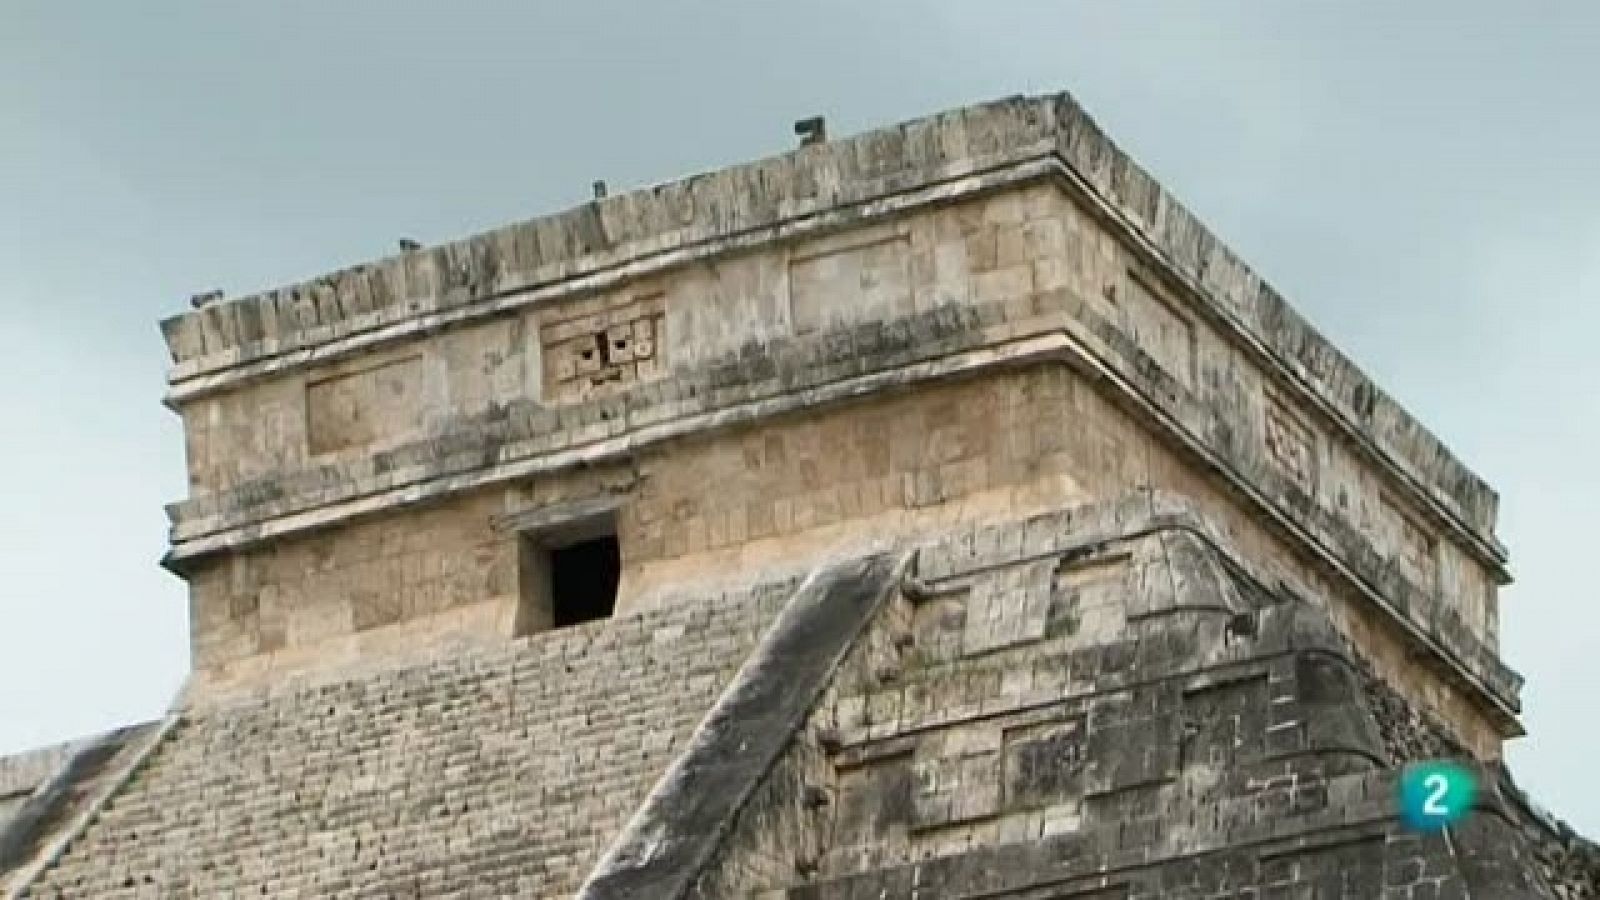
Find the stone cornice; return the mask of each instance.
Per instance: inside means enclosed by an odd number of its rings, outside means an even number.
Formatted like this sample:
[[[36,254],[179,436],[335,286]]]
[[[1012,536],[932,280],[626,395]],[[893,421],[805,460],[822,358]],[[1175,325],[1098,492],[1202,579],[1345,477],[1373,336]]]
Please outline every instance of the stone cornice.
[[[1291,309],[1285,302],[1104,136],[1068,95],[1017,99],[952,112],[663,186],[624,194],[563,213],[329,276],[316,282],[211,306],[162,323],[175,360],[168,403],[174,406],[243,383],[489,316],[601,288],[686,262],[821,232],[1055,173],[1074,194],[1091,205],[1132,246],[1150,259],[1202,314],[1225,329],[1304,400],[1317,408],[1419,501],[1428,516],[1461,536],[1480,558],[1504,575],[1505,552],[1492,535],[1497,501],[1492,491]]]
[[[1412,459],[1384,441],[1352,411],[1352,403],[1341,402],[1334,389],[1299,360],[1281,351],[1271,338],[1252,326],[1236,309],[1216,301],[1204,284],[1134,222],[1128,220],[1123,210],[1109,204],[1068,165],[1061,170],[1074,194],[1088,203],[1170,281],[1177,283],[1189,295],[1190,305],[1219,327],[1271,373],[1276,382],[1292,390],[1298,403],[1317,410],[1368,461],[1400,483],[1406,493],[1420,502],[1429,517],[1465,540],[1471,550],[1506,583],[1510,581],[1507,552],[1493,533],[1493,513],[1486,525],[1475,522],[1452,494],[1419,472]],[[1272,314],[1292,318],[1293,324],[1306,330],[1302,335],[1278,336],[1277,344],[1297,340],[1322,342],[1310,350],[1338,363],[1345,378],[1360,377],[1354,391],[1368,399],[1353,404],[1371,406],[1364,417],[1370,419],[1379,398],[1392,403],[1330,345],[1314,332],[1274,293],[1272,302],[1280,305]],[[1422,428],[1396,406],[1393,412],[1413,428]],[[1441,445],[1434,445],[1435,452],[1449,454]]]

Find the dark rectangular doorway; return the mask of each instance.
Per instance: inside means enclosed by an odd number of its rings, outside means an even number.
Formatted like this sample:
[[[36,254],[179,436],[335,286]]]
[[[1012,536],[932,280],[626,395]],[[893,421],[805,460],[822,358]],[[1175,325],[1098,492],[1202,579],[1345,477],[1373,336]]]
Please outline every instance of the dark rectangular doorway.
[[[550,592],[552,627],[559,628],[610,617],[613,613],[621,571],[619,542],[613,533],[549,550]]]

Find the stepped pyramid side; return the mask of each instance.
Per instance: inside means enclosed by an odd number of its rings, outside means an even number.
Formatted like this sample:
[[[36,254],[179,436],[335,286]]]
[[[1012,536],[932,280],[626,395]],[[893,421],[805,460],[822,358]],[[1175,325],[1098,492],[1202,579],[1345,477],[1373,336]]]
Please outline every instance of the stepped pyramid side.
[[[429,664],[255,698],[182,718],[53,865],[23,891],[25,897],[350,897],[447,896],[466,889],[489,890],[492,896],[569,897],[718,695],[791,588],[780,583],[733,596],[705,597],[594,625],[529,638],[496,652],[467,654]]]

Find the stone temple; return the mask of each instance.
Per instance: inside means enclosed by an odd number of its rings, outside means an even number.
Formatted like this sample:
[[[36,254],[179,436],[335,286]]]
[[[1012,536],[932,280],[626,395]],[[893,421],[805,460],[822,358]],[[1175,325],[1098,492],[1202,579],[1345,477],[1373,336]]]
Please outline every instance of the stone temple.
[[[238,300],[208,297],[162,325],[172,360],[166,403],[184,419],[190,496],[172,505],[169,568],[189,583],[193,673],[165,719],[0,761],[0,889],[15,897],[1050,898],[1577,898],[1597,895],[1600,851],[1524,798],[1501,763],[1504,742],[1519,735],[1519,679],[1498,654],[1499,588],[1509,580],[1494,493],[1109,140],[1068,95],[1008,99],[837,140],[813,132],[794,153],[590,202],[574,209]],[[1400,821],[1395,786],[1409,761],[1454,758],[1478,773],[1476,811],[1443,833],[1413,834]]]

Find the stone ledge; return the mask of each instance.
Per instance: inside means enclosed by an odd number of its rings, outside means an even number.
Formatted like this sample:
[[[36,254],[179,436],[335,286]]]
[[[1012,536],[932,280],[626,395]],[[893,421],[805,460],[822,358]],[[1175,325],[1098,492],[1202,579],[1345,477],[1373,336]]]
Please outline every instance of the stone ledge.
[[[724,235],[573,276],[514,288],[477,303],[439,308],[420,302],[413,309],[382,319],[358,317],[336,329],[318,331],[318,341],[304,345],[265,342],[248,354],[235,350],[226,352],[214,368],[190,374],[183,364],[169,372],[168,406],[178,407],[187,402],[235,386],[305,366],[325,364],[356,353],[514,311],[558,303],[569,298],[608,289],[696,261],[741,252],[776,243],[816,237],[919,208],[971,197],[1058,174],[1061,166],[1046,142],[1022,152],[943,168],[932,174],[928,183],[911,186],[886,181],[879,190],[865,190],[859,202],[842,205],[836,203],[809,214],[748,231]]]
[[[323,506],[388,488],[639,432],[694,415],[719,414],[708,428],[737,413],[725,407],[790,397],[785,408],[807,402],[809,392],[851,379],[879,374],[1016,338],[1045,333],[1046,328],[1008,321],[1004,302],[974,307],[946,307],[906,319],[752,347],[694,370],[584,403],[551,407],[526,403],[455,422],[452,430],[348,462],[314,467],[254,480],[224,492],[199,495],[168,507],[175,540],[186,540],[256,521]]]
[[[651,387],[685,399],[666,401],[675,416],[629,431],[626,398],[618,397],[592,404],[513,418],[514,423],[560,422],[543,435],[507,444],[460,436],[421,442],[410,451],[438,462],[418,462],[407,469],[393,469],[387,456],[360,463],[353,470],[369,467],[374,474],[364,481],[342,477],[340,468],[313,470],[300,476],[309,486],[297,496],[279,486],[245,488],[235,496],[247,514],[213,512],[211,518],[184,515],[187,510],[205,510],[206,499],[168,511],[176,521],[169,565],[278,536],[505,480],[625,455],[658,441],[869,394],[894,386],[951,377],[985,368],[1046,359],[1064,349],[1064,343],[1046,330],[1000,328],[969,348],[935,344],[920,358],[906,353],[895,367],[859,374],[860,359],[803,368],[808,380],[797,385],[785,378],[736,389],[712,388],[709,380]],[[282,512],[268,512],[274,502]]]
[[[1079,359],[1107,361],[1125,384],[1124,396],[1139,399],[1144,416],[1158,429],[1177,436],[1209,466],[1249,496],[1287,532],[1307,541],[1336,569],[1349,568],[1355,574],[1343,573],[1392,615],[1424,631],[1442,645],[1462,649],[1469,670],[1488,680],[1491,691],[1509,703],[1507,713],[1521,709],[1516,699],[1522,680],[1499,662],[1498,653],[1477,639],[1455,609],[1444,602],[1439,589],[1426,589],[1407,578],[1393,561],[1385,558],[1357,528],[1308,496],[1263,459],[1253,443],[1239,441],[1239,431],[1167,374],[1115,327],[1080,307],[1068,318],[1069,330],[1091,347]],[[1481,562],[1492,548],[1469,542]],[[1472,533],[1457,529],[1453,533],[1470,539]]]
[[[1499,875],[1461,857],[1491,849],[1479,840],[1485,832],[1505,839],[1506,807],[1498,793],[1485,791],[1474,819],[1449,836],[1473,849],[1459,852],[1442,838],[1421,839],[1398,828],[1394,796],[1398,778],[1369,710],[1362,671],[1325,611],[1294,598],[1259,606],[1259,627],[1223,669],[1192,664],[1212,658],[1216,632],[1193,624],[1193,615],[1217,619],[1264,601],[1253,596],[1220,603],[1206,578],[1174,573],[1185,589],[1181,614],[1146,634],[1162,646],[1136,664],[1088,665],[1078,687],[1055,690],[1068,706],[1043,712],[1022,708],[1027,698],[979,668],[990,656],[967,656],[949,666],[955,677],[978,693],[938,692],[938,707],[961,701],[987,722],[980,731],[969,721],[939,723],[918,738],[907,734],[915,663],[877,677],[879,662],[869,654],[849,664],[864,673],[820,721],[834,766],[842,770],[873,764],[898,766],[922,786],[917,761],[1001,752],[989,737],[1047,722],[1077,721],[1086,755],[1072,757],[1084,774],[1070,832],[1057,838],[1047,822],[1029,818],[1073,797],[1028,798],[978,807],[927,828],[949,828],[948,837],[907,848],[896,829],[920,827],[901,806],[900,775],[856,776],[856,802],[835,815],[848,818],[880,802],[893,823],[863,835],[858,825],[814,863],[795,850],[797,878],[781,867],[788,845],[771,846],[774,813],[760,819],[768,844],[754,847],[747,833],[743,851],[761,858],[724,860],[741,884],[771,888],[761,898],[822,898],[838,896],[913,896],[918,887],[954,896],[993,897],[1078,896],[1077,890],[1124,884],[1137,896],[1168,896],[1191,884],[1191,868],[1214,867],[1220,854],[1249,867],[1249,884],[1287,881],[1298,859],[1362,845],[1376,855],[1363,877],[1375,885],[1409,884],[1398,874],[1424,853],[1449,865],[1474,886],[1502,885]],[[1209,779],[1204,744],[1194,750],[1197,781],[1169,767],[1173,757],[1137,753],[1149,740],[1179,742],[1173,722],[1184,719],[1191,694],[1253,683],[1264,689],[1248,732],[1267,736],[1238,779],[1222,786]],[[1084,530],[1139,531],[1139,510],[1106,505],[1078,519],[1074,528],[1039,526],[1047,517],[983,529],[923,549],[917,579],[941,593],[950,579],[1045,550],[1044,535],[1055,534],[1071,559],[1088,559]],[[955,778],[962,789],[975,790],[966,779],[1008,778],[1006,768],[963,767]],[[1182,560],[1181,547],[1194,540],[1184,531],[1166,557],[1187,572],[1205,559]],[[972,550],[953,567],[938,568],[939,545]],[[1070,703],[1108,694],[1138,695],[1139,700],[1097,702],[1094,712]],[[1061,669],[1035,650],[1018,650],[1026,664]],[[872,728],[853,731],[873,749],[839,730],[839,724],[868,719]],[[1286,724],[1303,728],[1303,742],[1272,740]],[[872,702],[878,689],[906,696],[899,704]],[[1238,724],[1217,731],[1212,738],[1237,741]],[[810,781],[843,794],[842,782],[824,777]],[[1115,733],[1096,744],[1089,722]],[[1144,546],[1170,543],[1165,535],[1146,533]],[[1216,885],[1194,896],[1233,896]],[[871,714],[857,717],[844,710],[847,700]],[[1506,847],[1495,857],[1502,863],[1520,851]],[[1488,890],[1484,896],[1533,896]],[[943,619],[949,610],[933,610],[929,620]]]

